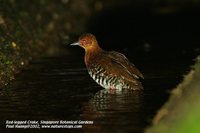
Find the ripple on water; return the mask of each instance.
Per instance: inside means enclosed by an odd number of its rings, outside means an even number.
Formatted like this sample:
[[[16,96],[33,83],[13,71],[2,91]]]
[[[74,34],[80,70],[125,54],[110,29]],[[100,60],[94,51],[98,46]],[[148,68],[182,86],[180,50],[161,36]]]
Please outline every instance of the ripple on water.
[[[84,125],[83,131],[90,132],[98,131],[103,132],[139,132],[150,122],[152,117],[156,111],[167,98],[166,88],[173,86],[176,76],[167,76],[167,79],[161,76],[151,74],[149,67],[146,71],[146,78],[143,82],[145,90],[140,92],[128,91],[117,92],[104,90],[93,81],[88,74],[83,64],[79,63],[83,61],[78,57],[74,57],[70,56],[70,58],[61,56],[56,57],[50,57],[37,60],[31,63],[21,74],[16,77],[16,80],[9,85],[0,90],[0,125],[4,127],[5,120],[10,119],[25,120],[23,119],[44,120],[91,120],[95,123],[91,125]]]

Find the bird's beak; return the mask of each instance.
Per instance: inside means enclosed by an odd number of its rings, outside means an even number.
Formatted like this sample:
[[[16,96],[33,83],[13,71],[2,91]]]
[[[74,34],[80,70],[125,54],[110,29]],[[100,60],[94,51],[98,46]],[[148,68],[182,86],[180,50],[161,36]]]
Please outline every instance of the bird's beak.
[[[79,42],[75,42],[69,45],[72,45],[70,46],[80,45],[80,43]]]

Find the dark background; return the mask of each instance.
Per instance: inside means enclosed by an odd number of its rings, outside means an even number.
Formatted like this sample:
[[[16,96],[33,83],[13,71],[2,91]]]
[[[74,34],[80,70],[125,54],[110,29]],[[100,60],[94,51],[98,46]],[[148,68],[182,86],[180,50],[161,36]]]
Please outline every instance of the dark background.
[[[200,40],[199,38],[200,34],[200,25],[199,27],[200,20],[199,18],[200,14],[199,5],[192,6],[186,2],[181,4],[175,4],[164,2],[151,3],[145,2],[130,2],[125,6],[121,6],[114,8],[106,9],[91,18],[88,24],[88,32],[95,34],[102,48],[109,50],[116,50],[129,53],[131,48],[131,54],[135,54],[149,58],[153,57],[153,58],[167,62],[181,60],[194,59],[199,52]]]

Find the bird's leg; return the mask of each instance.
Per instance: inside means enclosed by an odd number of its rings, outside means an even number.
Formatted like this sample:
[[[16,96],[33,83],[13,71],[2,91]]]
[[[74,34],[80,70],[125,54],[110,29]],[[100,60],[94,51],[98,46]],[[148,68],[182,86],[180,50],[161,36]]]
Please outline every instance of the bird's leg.
[[[116,88],[114,86],[110,86],[109,91],[112,95],[113,94],[116,92]]]
[[[117,89],[113,86],[110,86],[110,90],[115,90]]]

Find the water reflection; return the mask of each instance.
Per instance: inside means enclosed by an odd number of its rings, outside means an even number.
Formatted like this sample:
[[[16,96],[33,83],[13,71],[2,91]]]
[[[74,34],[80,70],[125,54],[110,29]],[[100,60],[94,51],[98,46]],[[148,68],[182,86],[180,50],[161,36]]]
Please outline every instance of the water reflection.
[[[90,78],[83,64],[79,63],[83,61],[79,57],[68,55],[70,56],[65,56],[51,57],[43,58],[43,59],[35,61],[21,73],[13,83],[0,90],[0,130],[5,128],[5,120],[9,119],[12,120],[70,120],[90,120],[95,122],[91,125],[83,125],[83,129],[78,130],[81,132],[87,132],[91,133],[102,132],[120,132],[141,133],[144,128],[150,123],[152,118],[156,111],[166,100],[168,96],[166,90],[173,87],[178,82],[176,77],[184,71],[182,63],[175,64],[171,63],[167,64],[159,65],[159,62],[145,62],[144,66],[145,80],[141,81],[144,87],[144,91],[139,92],[130,90],[119,92],[104,90]],[[67,128],[65,132],[70,132]],[[69,130],[72,132],[77,132],[74,130]],[[45,132],[50,132],[45,130]]]
[[[103,132],[111,132],[109,131],[115,132],[113,131],[119,132],[123,132],[136,131],[140,129],[136,129],[137,125],[141,118],[140,119],[140,114],[143,101],[143,92],[127,90],[125,91],[119,91],[103,90],[99,90],[95,95],[89,102],[84,105],[83,110],[83,114],[81,115],[82,119],[86,120],[90,120],[94,121],[94,125],[85,125],[83,129],[87,132],[92,132],[96,131]]]

